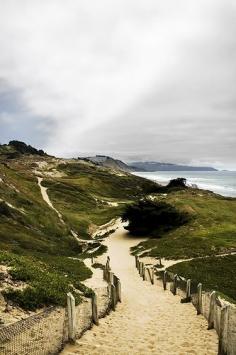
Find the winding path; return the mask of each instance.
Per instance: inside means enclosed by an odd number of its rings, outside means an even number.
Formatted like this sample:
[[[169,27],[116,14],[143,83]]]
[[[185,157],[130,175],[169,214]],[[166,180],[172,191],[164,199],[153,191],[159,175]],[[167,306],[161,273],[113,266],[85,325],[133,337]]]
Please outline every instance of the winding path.
[[[118,305],[117,310],[105,318],[100,320],[100,325],[88,331],[77,341],[75,345],[67,345],[62,352],[63,355],[70,355],[74,354],[83,355],[119,355],[134,354],[145,355],[150,354],[187,355],[191,354],[202,355],[210,355],[217,354],[218,339],[215,330],[207,330],[207,323],[203,316],[197,316],[194,307],[190,304],[181,304],[179,296],[174,296],[168,291],[164,292],[161,287],[149,283],[144,281],[140,278],[134,265],[134,259],[129,253],[130,247],[135,245],[142,240],[129,237],[121,225],[118,230],[110,237],[106,241],[111,259],[111,266],[116,275],[121,279],[122,289],[122,303]]]
[[[43,199],[48,205],[48,206],[56,212],[61,222],[61,223],[65,224],[65,223],[60,212],[54,207],[49,197],[47,192],[47,188],[42,185],[43,178],[39,177],[37,177],[39,187],[40,187],[41,194]]]
[[[64,224],[65,224],[65,221],[64,221],[61,213],[55,208],[50,199],[47,192],[47,188],[42,185],[43,178],[39,177],[37,177],[39,187],[40,187],[41,194],[43,199],[48,205],[48,206],[56,212],[61,223]],[[72,229],[70,229],[70,232],[71,234],[77,241],[78,242],[87,244],[88,242],[84,240],[79,238],[78,234]]]

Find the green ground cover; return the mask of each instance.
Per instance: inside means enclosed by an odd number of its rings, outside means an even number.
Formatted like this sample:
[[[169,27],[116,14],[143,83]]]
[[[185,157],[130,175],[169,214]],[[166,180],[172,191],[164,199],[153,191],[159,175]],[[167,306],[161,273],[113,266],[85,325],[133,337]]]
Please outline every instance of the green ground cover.
[[[32,151],[32,147],[23,146],[25,153],[21,154],[16,147],[6,145],[0,146],[0,264],[5,264],[11,267],[10,272],[15,281],[25,281],[28,286],[22,290],[10,289],[5,292],[5,297],[25,309],[34,309],[46,305],[65,305],[66,293],[74,287],[85,295],[89,295],[90,291],[82,284],[83,280],[90,277],[92,273],[82,261],[86,254],[82,252],[82,248],[71,234],[70,229],[74,230],[85,239],[90,239],[90,226],[95,225],[99,226],[120,215],[124,205],[143,195],[148,191],[154,191],[156,185],[144,179],[125,174],[118,174],[109,170],[73,160],[64,161],[58,169],[58,160],[49,156],[33,154],[29,155],[27,151]],[[55,206],[62,214],[66,224],[61,223],[56,212],[51,209],[42,198],[34,169],[40,170],[38,163],[46,163],[50,166],[49,173],[56,169],[63,173],[63,177],[45,176],[42,183],[47,187],[49,196]],[[87,256],[102,254],[107,249],[103,245],[92,254]],[[76,293],[76,301],[80,302],[80,295]],[[112,206],[110,202],[114,202],[118,205]]]
[[[215,290],[220,294],[232,301],[236,303],[236,280],[235,276],[236,264],[236,255],[228,255],[230,256],[215,257],[211,257],[202,259],[198,259],[187,262],[182,262],[172,266],[168,270],[174,273],[182,276],[186,278],[186,279],[190,278],[195,283],[202,282],[204,290],[209,291]]]
[[[44,181],[44,185],[48,187],[48,193],[54,205],[63,215],[70,226],[75,229],[82,238],[89,238],[88,228],[91,224],[100,225],[107,223],[112,219],[121,215],[124,209],[126,203],[129,203],[157,189],[157,185],[154,183],[145,179],[141,179],[129,174],[120,175],[108,169],[77,162],[67,164],[62,164],[57,168],[68,175],[66,177],[54,179],[48,179]],[[118,206],[112,206],[108,203],[114,203]]]
[[[12,288],[6,289],[3,293],[7,300],[11,300],[12,301],[24,309],[29,310],[34,310],[41,307],[52,305],[65,306],[66,302],[66,293],[73,291],[77,305],[81,299],[79,293],[75,293],[73,286],[78,290],[85,291],[89,294],[89,289],[85,288],[80,282],[91,276],[92,272],[81,261],[70,259],[66,257],[54,256],[43,254],[38,254],[37,257],[29,256],[21,256],[7,252],[0,252],[0,263],[10,267],[9,272],[13,280],[26,282],[27,286],[21,290]]]
[[[133,254],[143,252],[143,255],[149,255],[155,257],[165,257],[171,259],[178,259],[210,255],[214,255],[223,252],[228,252],[236,249],[236,226],[235,222],[236,210],[236,199],[220,196],[207,191],[194,189],[186,189],[178,191],[173,191],[167,195],[159,194],[155,195],[156,201],[164,201],[171,204],[181,211],[188,213],[191,217],[188,223],[178,228],[168,232],[154,236],[146,241],[131,249]]]

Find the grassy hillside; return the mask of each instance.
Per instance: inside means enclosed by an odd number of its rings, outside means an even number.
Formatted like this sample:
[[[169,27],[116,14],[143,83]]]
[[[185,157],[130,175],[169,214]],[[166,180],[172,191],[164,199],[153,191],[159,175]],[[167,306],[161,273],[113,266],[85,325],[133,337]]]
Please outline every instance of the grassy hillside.
[[[115,171],[90,164],[78,162],[74,162],[66,164],[60,164],[57,169],[66,175],[59,179],[46,179],[44,185],[48,187],[48,193],[56,208],[62,213],[69,225],[79,232],[80,237],[89,238],[88,229],[90,225],[101,225],[106,223],[114,217],[120,216],[125,204],[137,199],[144,195],[156,189],[156,185],[144,179],[140,179],[132,175]]]
[[[185,277],[186,279],[191,278],[192,282],[196,284],[200,282],[202,283],[204,289],[209,291],[214,290],[230,299],[231,301],[236,302],[236,280],[235,276],[236,264],[236,255],[228,255],[230,256],[215,257],[211,257],[203,259],[199,259],[193,260],[189,262],[183,262],[175,265],[167,269],[176,274],[178,274]]]
[[[224,252],[229,252],[236,249],[236,225],[235,221],[236,211],[236,199],[220,196],[204,190],[190,189],[191,188],[178,191],[174,191],[165,195],[161,194],[153,195],[155,200],[168,202],[180,210],[189,213],[190,219],[188,223],[176,229],[160,235],[156,235],[152,238],[142,243],[137,247],[133,249],[133,253],[140,251],[151,256],[158,256],[175,259],[187,258],[208,255],[212,255]]]
[[[6,299],[11,300],[25,309],[33,309],[44,305],[55,304],[64,305],[66,300],[65,295],[71,288],[71,283],[81,292],[88,293],[88,290],[80,282],[91,276],[91,272],[82,261],[69,259],[69,257],[83,258],[81,246],[69,231],[72,229],[77,232],[80,238],[89,239],[91,230],[115,217],[120,215],[124,204],[155,190],[156,185],[146,180],[93,165],[84,161],[57,159],[26,145],[17,142],[12,145],[0,146],[0,265],[6,265],[11,278],[15,282],[21,281],[26,283],[26,287],[22,290],[16,289],[5,290],[4,294]],[[37,175],[43,178],[42,184],[48,188],[48,194],[53,204],[62,215],[65,225],[60,220],[57,214],[43,199],[37,181]],[[78,293],[77,302],[81,298]]]

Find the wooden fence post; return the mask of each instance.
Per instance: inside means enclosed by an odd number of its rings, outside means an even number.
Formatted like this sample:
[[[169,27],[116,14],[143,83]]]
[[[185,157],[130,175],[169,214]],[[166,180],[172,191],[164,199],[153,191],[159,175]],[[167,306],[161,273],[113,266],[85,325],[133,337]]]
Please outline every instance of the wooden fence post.
[[[182,299],[181,298],[181,303],[187,303],[191,301],[191,279],[188,279],[186,283],[186,297]]]
[[[202,312],[202,285],[200,282],[197,287],[197,315],[200,315]]]
[[[139,256],[135,255],[135,266],[137,269],[138,265],[138,257]]]
[[[120,303],[121,301],[121,283],[119,277],[117,280],[117,299]]]
[[[141,263],[139,259],[138,261],[138,272],[140,276]]]
[[[146,281],[146,268],[144,264],[143,265],[143,273],[142,277],[143,275],[143,280]]]
[[[152,284],[156,283],[155,282],[155,278],[154,267],[152,267]]]
[[[75,304],[75,299],[71,293],[67,293],[67,302],[68,320],[68,336],[70,341],[75,341],[75,330],[76,325]]]
[[[191,279],[189,279],[187,280],[186,291],[186,298],[190,300],[191,298]]]
[[[113,285],[115,286],[116,294],[116,303],[115,301],[116,305],[118,301],[121,302],[121,286],[120,279],[115,275],[113,275]]]
[[[103,270],[103,278],[106,282],[106,267],[104,267]]]
[[[98,315],[97,302],[97,297],[95,293],[92,296],[92,318],[93,322],[95,325],[99,325]]]
[[[177,283],[178,275],[176,274],[174,275],[173,288],[173,294],[176,295],[177,291]]]
[[[154,269],[152,266],[152,269],[148,268],[147,269],[149,277],[151,284],[154,284]]]
[[[114,276],[113,272],[109,271],[108,272],[108,282],[112,284],[113,284],[114,278]]]
[[[143,276],[143,264],[144,263],[140,262],[140,268],[139,272],[141,277]]]
[[[221,309],[220,325],[219,336],[219,342],[218,351],[218,355],[227,355],[227,339],[228,323],[229,307],[228,305],[224,305]]]
[[[108,270],[112,269],[110,267],[110,258],[111,257],[107,256],[107,260],[106,265],[107,270]]]
[[[112,309],[115,311],[117,301],[116,294],[116,288],[114,284],[111,284],[111,299]]]
[[[215,309],[216,297],[216,293],[214,290],[210,295],[210,306],[208,320],[208,330],[213,329],[214,327],[214,317]]]
[[[139,273],[141,277],[142,274],[142,262],[139,262]]]
[[[166,290],[167,280],[167,271],[165,270],[163,274],[163,289]]]

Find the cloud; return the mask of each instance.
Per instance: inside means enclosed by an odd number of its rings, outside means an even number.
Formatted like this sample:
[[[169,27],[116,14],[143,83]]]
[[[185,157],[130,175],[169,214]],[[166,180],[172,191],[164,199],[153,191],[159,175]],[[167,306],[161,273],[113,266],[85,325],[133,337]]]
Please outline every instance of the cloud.
[[[1,109],[1,126],[7,128],[7,136],[16,132],[15,127],[20,127],[21,136],[41,142],[48,151],[55,154],[66,155],[81,151],[93,151],[121,153],[125,156],[132,154],[175,160],[208,159],[213,160],[234,160],[232,152],[236,145],[232,138],[235,134],[235,74],[236,46],[234,36],[236,28],[235,14],[236,6],[233,0],[222,1],[218,0],[168,0],[164,1],[152,0],[103,0],[99,1],[71,0],[49,0],[45,2],[37,0],[0,0],[0,76],[3,88],[7,86],[9,100],[7,109]]]

